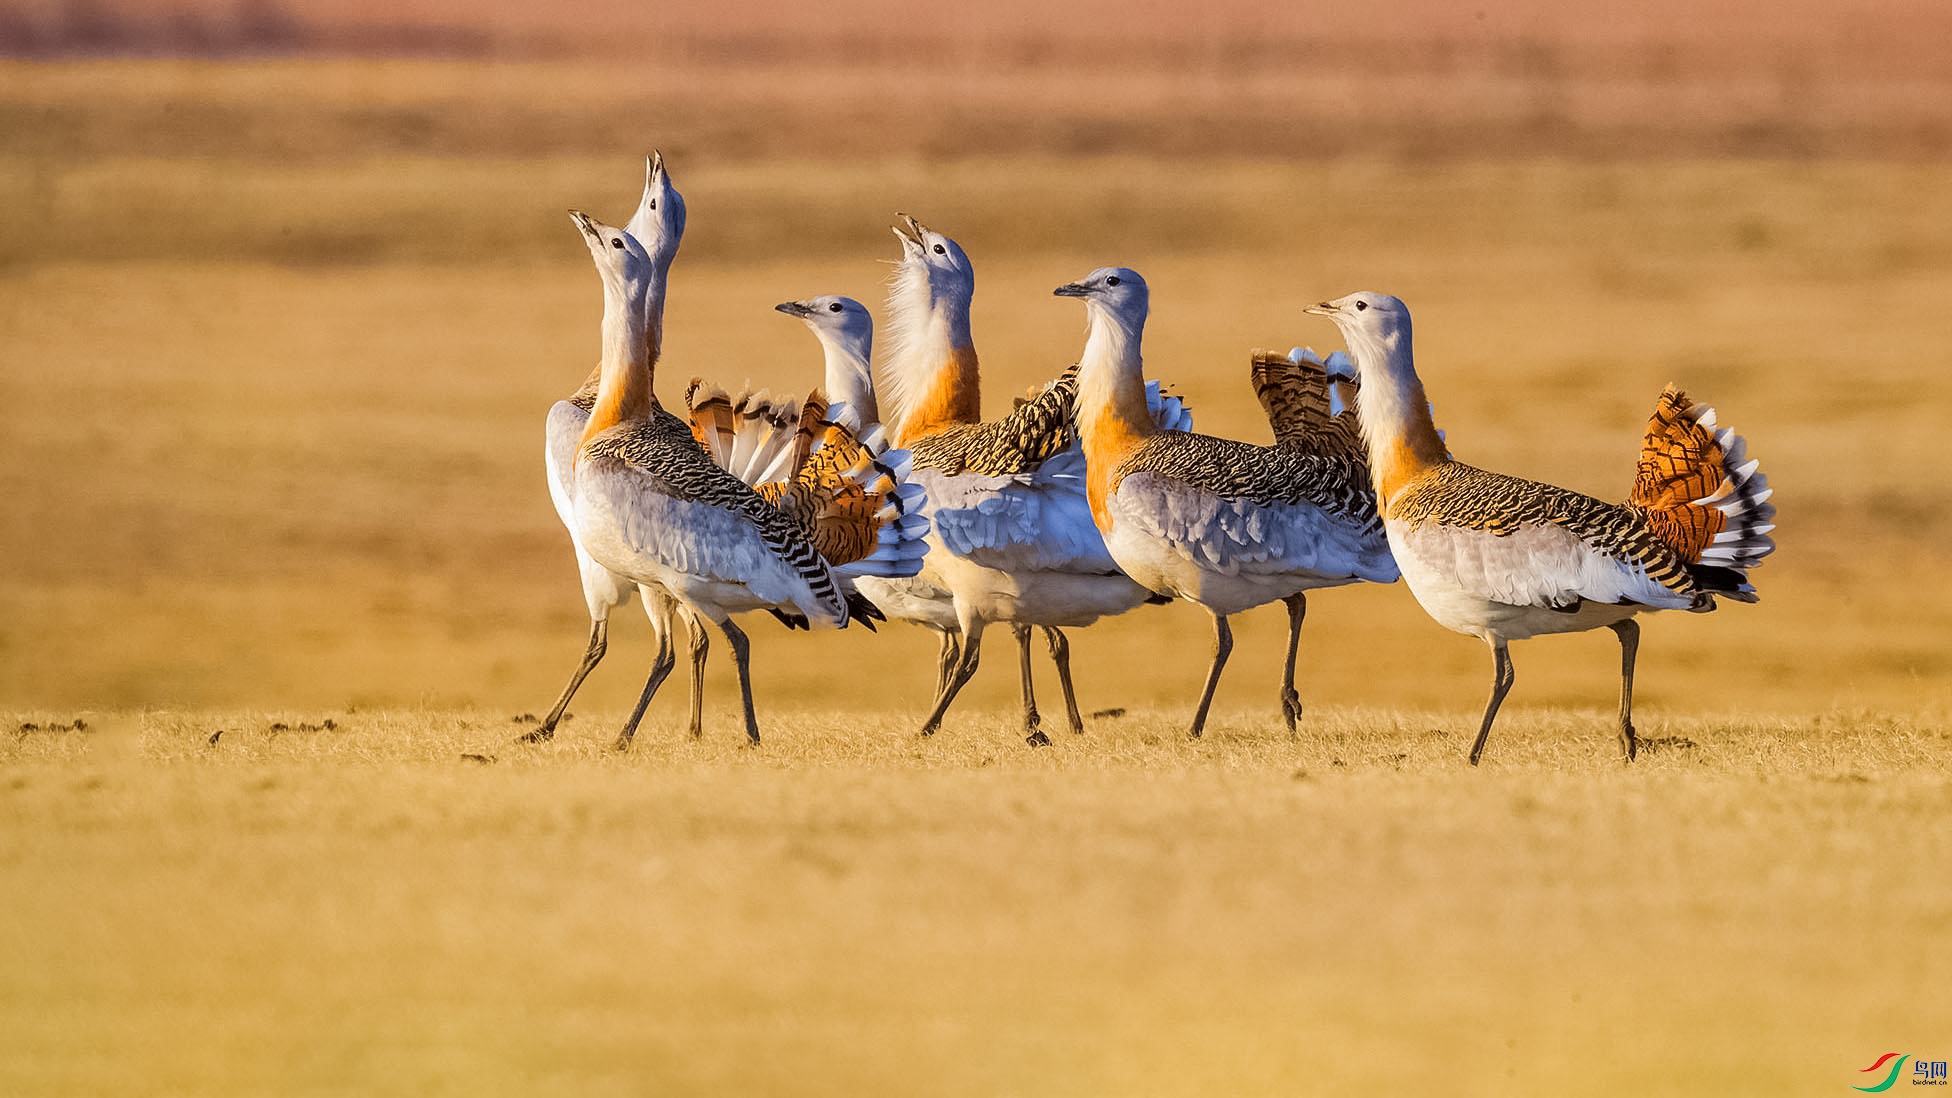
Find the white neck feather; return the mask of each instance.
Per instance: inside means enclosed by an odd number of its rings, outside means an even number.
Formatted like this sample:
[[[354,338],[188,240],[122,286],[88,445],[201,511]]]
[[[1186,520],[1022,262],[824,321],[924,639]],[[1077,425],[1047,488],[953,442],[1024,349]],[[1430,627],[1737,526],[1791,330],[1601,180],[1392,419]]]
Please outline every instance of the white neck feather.
[[[1142,437],[1156,432],[1157,427],[1148,410],[1141,346],[1145,313],[1122,314],[1107,308],[1095,300],[1087,300],[1088,333],[1079,361],[1079,389],[1077,419],[1081,435],[1092,436],[1101,429],[1118,430]],[[1084,438],[1087,447],[1093,445],[1091,437]]]
[[[1414,366],[1410,325],[1406,319],[1375,333],[1351,324],[1343,331],[1359,376],[1357,403],[1360,424],[1380,500],[1387,511],[1393,493],[1421,468],[1447,461],[1447,453],[1432,419],[1428,399]]]
[[[1086,342],[1079,360],[1080,407],[1101,407],[1113,403],[1121,392],[1136,389],[1143,399],[1143,363],[1141,350],[1142,318],[1135,324],[1128,318],[1118,316],[1095,301],[1088,301],[1087,306],[1088,329]]]
[[[973,347],[969,317],[970,298],[962,294],[936,295],[926,265],[917,256],[900,263],[891,282],[882,342],[884,349],[880,395],[886,406],[887,423],[897,428],[896,435],[917,400],[929,392],[937,376],[957,348]]]
[[[852,411],[859,427],[863,429],[879,423],[879,413],[870,365],[871,340],[849,339],[815,329],[825,351],[825,386],[830,402],[846,404]]]
[[[643,322],[642,326],[643,338],[648,338],[648,358],[653,362],[660,359],[668,274],[674,255],[653,256],[651,273],[642,311]]]

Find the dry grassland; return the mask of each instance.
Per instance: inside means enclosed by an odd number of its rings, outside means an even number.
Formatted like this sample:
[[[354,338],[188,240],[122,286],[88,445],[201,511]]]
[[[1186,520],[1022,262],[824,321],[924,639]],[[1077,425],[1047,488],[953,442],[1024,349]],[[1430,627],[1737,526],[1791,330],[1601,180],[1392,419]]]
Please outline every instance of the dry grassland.
[[[0,857],[11,896],[0,958],[7,1093],[900,1094],[1835,1093],[1880,1051],[1936,1040],[1929,989],[1948,979],[1944,818],[1952,744],[1941,722],[1847,714],[1802,720],[1690,719],[1671,726],[1682,735],[1627,769],[1604,756],[1603,713],[1528,714],[1506,724],[1483,771],[1464,769],[1449,713],[1323,708],[1296,740],[1228,720],[1197,745],[1179,736],[1180,712],[1143,709],[1037,753],[960,728],[918,744],[905,723],[864,710],[774,709],[774,740],[758,749],[652,735],[630,756],[611,755],[575,726],[560,744],[517,748],[503,715],[416,711],[321,713],[167,712],[0,739]]]
[[[1453,133],[1424,156],[1408,121],[1377,147],[1339,130],[1343,155],[1297,158],[1217,132],[1203,157],[1144,142],[1200,129],[1158,99],[1099,149],[1092,110],[1059,119],[976,73],[988,122],[956,153],[957,113],[922,113],[916,149],[885,125],[823,156],[820,99],[743,85],[720,114],[677,86],[530,67],[3,65],[0,70],[0,826],[0,1091],[204,1093],[1835,1093],[1887,1047],[1929,1051],[1943,1033],[1948,852],[1952,401],[1944,307],[1952,292],[1952,168],[1920,145],[1894,156],[1723,156],[1698,132],[1664,154],[1564,156],[1518,128]],[[554,697],[586,636],[571,558],[541,482],[540,419],[593,362],[599,288],[562,208],[624,218],[650,144],[662,143],[692,216],[671,289],[664,396],[694,374],[799,388],[819,369],[812,339],[770,305],[828,291],[878,304],[897,209],[961,239],[980,272],[974,323],[991,409],[1072,360],[1083,320],[1049,289],[1105,262],[1139,267],[1154,288],[1146,358],[1212,433],[1267,439],[1244,379],[1249,347],[1336,343],[1300,306],[1361,287],[1400,293],[1417,309],[1419,362],[1455,452],[1473,462],[1618,497],[1660,384],[1679,380],[1746,435],[1779,490],[1781,550],[1756,575],[1763,603],[1646,620],[1639,725],[1664,746],[1628,769],[1611,755],[1617,651],[1609,635],[1548,639],[1516,648],[1518,680],[1481,773],[1461,761],[1490,673],[1483,646],[1430,625],[1401,586],[1321,593],[1303,638],[1303,734],[1277,731],[1278,609],[1244,614],[1206,743],[1180,738],[1207,659],[1203,613],[1152,607],[1073,636],[1083,708],[1127,708],[1043,753],[1022,748],[1005,634],[940,737],[917,740],[935,649],[919,630],[798,636],[752,623],[763,748],[740,750],[722,644],[708,681],[707,739],[681,738],[683,682],[666,687],[628,757],[603,751],[650,658],[647,630],[626,610],[558,743],[522,749],[509,742]],[[836,111],[887,103],[870,82]],[[668,142],[655,106],[679,98]],[[1031,151],[999,153],[1018,123]]]

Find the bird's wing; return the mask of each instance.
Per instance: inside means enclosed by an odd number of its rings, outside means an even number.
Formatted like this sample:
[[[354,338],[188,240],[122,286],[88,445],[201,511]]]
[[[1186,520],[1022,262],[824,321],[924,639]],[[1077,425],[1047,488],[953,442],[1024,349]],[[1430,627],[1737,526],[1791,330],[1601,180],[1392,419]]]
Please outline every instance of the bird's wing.
[[[573,491],[573,464],[578,445],[589,418],[589,409],[565,399],[552,405],[545,423],[545,469],[552,501],[561,520],[574,536],[575,526],[572,507]]]
[[[1673,608],[1700,604],[1700,590],[1674,549],[1661,541],[1638,507],[1610,503],[1563,488],[1447,462],[1402,492],[1390,505],[1393,540],[1425,567],[1468,594],[1508,605],[1569,608],[1582,600]]]
[[[1397,577],[1363,466],[1349,459],[1325,457],[1191,433],[1165,433],[1152,437],[1131,454],[1112,477],[1113,521],[1130,521],[1179,549],[1202,566],[1224,573],[1306,571],[1327,577],[1351,577],[1390,583]]]
[[[983,565],[1005,571],[1057,571],[1107,575],[1117,570],[1091,517],[1082,479],[1082,464],[1061,460],[1030,474],[1003,476],[972,473],[950,476],[930,469],[915,473],[928,495],[931,518],[945,550]]]
[[[583,445],[576,480],[579,523],[588,538],[594,525],[604,530],[609,544],[586,546],[600,562],[607,553],[643,554],[666,567],[719,582],[747,584],[759,598],[778,605],[794,604],[810,617],[843,621],[847,613],[831,571],[801,527],[734,475],[705,458],[696,447],[687,424],[666,415],[653,424],[631,424],[605,432]],[[594,524],[583,514],[587,508],[601,517]]]

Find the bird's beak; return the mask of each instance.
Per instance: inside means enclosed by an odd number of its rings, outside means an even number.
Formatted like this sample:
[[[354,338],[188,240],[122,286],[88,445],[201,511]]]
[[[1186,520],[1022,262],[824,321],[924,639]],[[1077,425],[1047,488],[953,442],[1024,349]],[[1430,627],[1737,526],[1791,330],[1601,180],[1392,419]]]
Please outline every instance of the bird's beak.
[[[774,307],[776,311],[804,320],[813,315],[814,311],[811,306],[799,301],[791,301],[778,304]]]
[[[654,150],[648,161],[647,170],[649,176],[653,179],[664,174],[665,170],[664,164],[660,150]]]
[[[898,213],[897,216],[903,224],[894,226],[893,230],[898,239],[902,241],[905,251],[921,251],[923,247],[923,237],[924,227],[913,217],[904,213]]]
[[[580,210],[570,209],[569,214],[584,234],[592,238],[596,238],[599,234],[594,221],[590,216]]]
[[[1054,296],[1083,298],[1089,296],[1091,290],[1085,283],[1075,282],[1060,286],[1053,291]]]
[[[1302,311],[1307,314],[1324,316],[1333,318],[1340,312],[1332,303],[1323,302],[1313,305],[1304,307]]]

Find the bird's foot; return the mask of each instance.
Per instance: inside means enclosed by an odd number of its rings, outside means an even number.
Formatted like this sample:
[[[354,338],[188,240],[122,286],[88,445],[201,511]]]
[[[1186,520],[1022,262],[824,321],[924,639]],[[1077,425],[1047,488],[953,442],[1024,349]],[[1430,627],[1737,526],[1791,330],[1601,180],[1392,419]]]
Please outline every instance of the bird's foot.
[[[1281,700],[1283,717],[1289,734],[1293,735],[1296,731],[1298,722],[1303,712],[1301,700],[1297,692],[1288,690],[1283,693]]]
[[[1027,744],[1034,747],[1050,746],[1052,742],[1046,733],[1040,729],[1030,733],[1025,739]]]
[[[526,744],[538,744],[552,741],[554,736],[554,727],[542,727],[530,731],[518,737],[515,742]]]
[[[1622,727],[1619,738],[1624,757],[1624,761],[1631,762],[1636,758],[1638,747],[1638,738],[1634,729],[1630,723]]]

